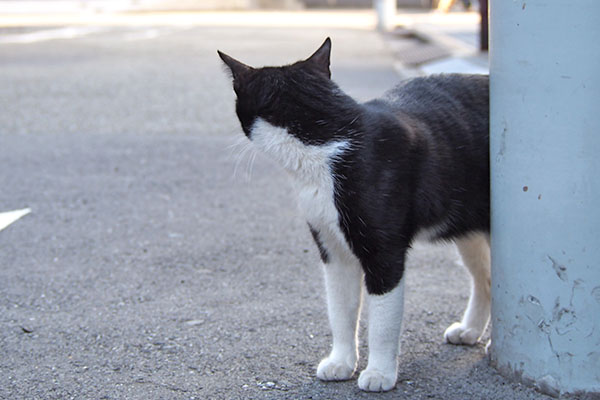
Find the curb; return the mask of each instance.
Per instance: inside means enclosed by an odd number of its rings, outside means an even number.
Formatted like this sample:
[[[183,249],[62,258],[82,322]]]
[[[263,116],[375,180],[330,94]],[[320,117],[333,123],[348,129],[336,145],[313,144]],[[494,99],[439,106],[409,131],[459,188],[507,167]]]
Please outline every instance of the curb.
[[[440,73],[489,74],[488,52],[482,52],[472,43],[477,43],[478,28],[473,25],[473,21],[461,22],[445,30],[443,24],[436,25],[436,21],[444,18],[453,19],[453,15],[431,14],[407,14],[399,16],[397,28],[393,31],[385,35],[387,44],[396,60],[394,67],[402,76],[411,77]],[[457,30],[457,26],[464,30],[463,36],[468,37],[468,41],[460,39],[452,35],[451,29]],[[465,17],[459,15],[459,19]],[[428,21],[429,17],[433,21]]]

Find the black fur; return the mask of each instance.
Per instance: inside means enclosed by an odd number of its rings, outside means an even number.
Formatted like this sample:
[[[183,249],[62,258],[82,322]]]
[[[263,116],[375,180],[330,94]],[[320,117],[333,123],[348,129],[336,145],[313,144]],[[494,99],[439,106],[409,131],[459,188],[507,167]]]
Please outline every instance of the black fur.
[[[406,252],[419,230],[441,225],[441,229],[433,239],[450,239],[478,231],[489,232],[488,78],[484,76],[439,75],[405,82],[388,93],[384,100],[375,100],[361,106],[361,117],[352,140],[359,150],[345,154],[334,166],[336,181],[336,204],[342,216],[342,228],[364,269],[367,288],[370,293],[384,293],[394,288],[402,276]]]
[[[360,105],[342,92],[329,78],[329,45],[328,40],[310,59],[289,66],[248,69],[239,66],[237,61],[219,53],[232,72],[237,95],[236,111],[245,133],[250,136],[252,124],[259,117],[276,126],[283,127],[306,144],[319,145],[341,139],[349,140],[352,147],[331,163],[335,184],[335,203],[340,216],[340,226],[353,252],[360,261],[364,271],[367,290],[372,294],[383,294],[394,288],[402,278],[406,253],[418,232],[423,229],[440,226],[433,239],[447,240],[476,232],[489,232],[489,143],[488,77],[481,75],[438,75],[405,81],[390,91],[383,97]],[[327,262],[327,249],[319,239],[319,233],[310,227],[324,262]]]
[[[320,234],[314,227],[309,224],[308,223],[309,229],[310,231],[314,241],[317,246],[320,256],[321,259],[326,265],[329,261],[329,255],[323,243],[320,238]]]

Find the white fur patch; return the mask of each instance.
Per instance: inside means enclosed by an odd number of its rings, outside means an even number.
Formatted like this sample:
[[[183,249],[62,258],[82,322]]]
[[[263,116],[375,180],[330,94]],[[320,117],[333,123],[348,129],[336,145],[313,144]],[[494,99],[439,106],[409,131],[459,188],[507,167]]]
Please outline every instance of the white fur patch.
[[[369,357],[367,368],[359,375],[358,384],[361,389],[367,391],[386,391],[391,389],[395,386],[397,378],[397,358],[400,348],[400,338],[404,304],[404,278],[402,278],[396,287],[383,295],[368,295],[369,323],[368,331]]]
[[[358,263],[341,263],[334,259],[329,263],[323,265],[327,298],[328,312],[330,325],[333,336],[333,345],[329,356],[321,361],[317,369],[317,375],[319,379],[327,381],[332,380],[343,380],[351,378],[357,366],[358,354],[358,340],[357,333],[362,297],[362,269]]]
[[[255,145],[278,162],[289,172],[295,174],[299,178],[317,183],[323,183],[331,178],[330,162],[350,146],[348,141],[337,141],[322,145],[307,145],[291,134],[284,128],[273,126],[262,118],[258,118],[252,127],[250,138]]]
[[[319,237],[330,256],[337,257],[339,261],[356,260],[352,254],[339,225],[339,215],[334,200],[335,184],[330,164],[345,151],[350,148],[350,141],[337,141],[321,145],[307,145],[289,133],[287,129],[273,126],[259,117],[252,127],[251,140],[261,150],[282,165],[292,176],[294,185],[297,192],[299,208],[309,224],[315,229],[319,231]]]
[[[448,226],[447,222],[442,222],[442,223],[428,227],[420,229],[415,236],[413,240],[418,241],[430,242],[434,240],[438,235],[445,231]]]

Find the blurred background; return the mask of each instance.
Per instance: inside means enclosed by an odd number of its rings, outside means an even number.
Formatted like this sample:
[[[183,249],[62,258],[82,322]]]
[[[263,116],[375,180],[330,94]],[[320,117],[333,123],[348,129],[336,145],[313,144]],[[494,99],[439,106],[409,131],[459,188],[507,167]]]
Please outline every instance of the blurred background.
[[[285,173],[250,149],[236,119],[230,79],[216,53],[217,49],[254,66],[287,64],[310,56],[328,36],[332,38],[332,77],[344,91],[360,101],[373,99],[407,77],[440,72],[487,72],[487,53],[481,51],[479,6],[477,2],[402,0],[393,4],[391,24],[378,30],[380,20],[374,2],[357,0],[232,0],[32,1],[0,0],[0,214],[18,210],[0,230],[0,398],[125,398],[134,399],[363,398],[354,381],[326,384],[315,379],[315,365],[329,352],[330,338],[318,255],[303,218],[298,215]],[[410,254],[402,356],[398,388],[378,398],[507,399],[538,399],[540,395],[517,384],[507,383],[488,365],[483,345],[467,348],[442,345],[442,331],[461,316],[470,287],[453,248],[417,244]]]
[[[369,8],[373,6],[373,0],[121,0],[2,0],[3,7],[26,10],[35,7],[38,12],[44,9],[48,11],[85,9],[116,9],[187,10],[241,10],[273,8],[280,9],[331,8],[335,7],[350,8]],[[438,8],[447,11],[451,8],[453,2],[446,0],[398,0],[396,4],[400,7],[423,8],[427,9]],[[471,1],[459,1],[466,8],[471,7]]]

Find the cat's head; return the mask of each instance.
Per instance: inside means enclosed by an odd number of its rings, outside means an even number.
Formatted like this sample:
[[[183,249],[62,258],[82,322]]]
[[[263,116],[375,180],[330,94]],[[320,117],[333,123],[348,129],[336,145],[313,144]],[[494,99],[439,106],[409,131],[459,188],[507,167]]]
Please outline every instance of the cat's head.
[[[344,96],[338,88],[331,80],[330,64],[331,42],[328,37],[317,51],[308,58],[287,66],[253,68],[219,51],[218,53],[230,72],[233,79],[233,87],[236,94],[236,112],[244,132],[252,141],[256,126],[267,123],[271,126],[283,129],[305,144],[322,144],[331,140],[331,129],[324,129],[323,126],[328,124],[335,113],[332,108],[336,97]]]

